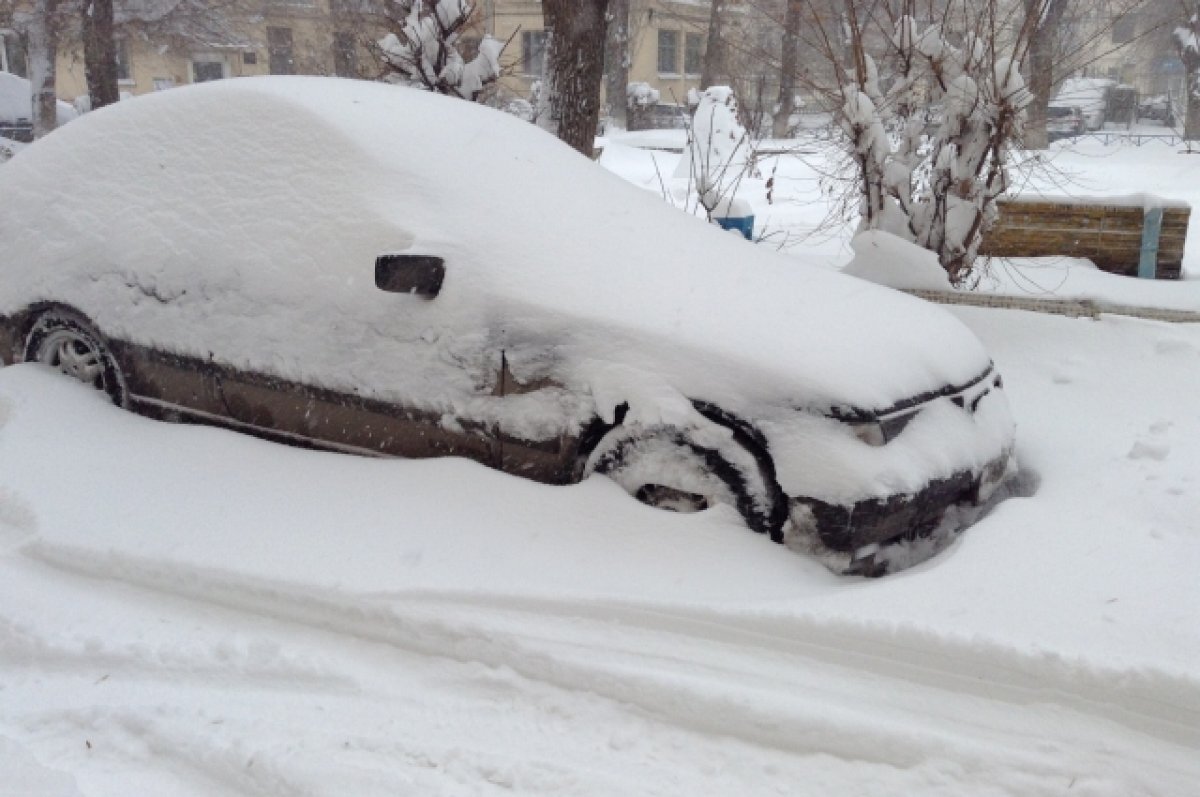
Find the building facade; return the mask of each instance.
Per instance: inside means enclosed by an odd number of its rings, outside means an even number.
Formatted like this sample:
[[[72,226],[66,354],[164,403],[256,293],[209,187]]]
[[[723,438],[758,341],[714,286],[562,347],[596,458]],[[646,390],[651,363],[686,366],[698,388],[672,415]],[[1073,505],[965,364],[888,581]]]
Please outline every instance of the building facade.
[[[389,28],[370,0],[231,0],[204,18],[157,19],[150,22],[127,18],[118,24],[118,68],[121,93],[136,95],[190,83],[252,75],[301,74],[378,78],[386,71],[371,50]],[[660,92],[663,102],[685,104],[689,89],[698,88],[709,9],[708,0],[632,0],[629,82],[645,82]],[[547,34],[538,0],[479,0],[472,29],[464,33],[464,50],[469,58],[478,39],[486,33],[508,43],[501,60],[503,71],[497,90],[513,97],[528,98],[535,83],[543,77]],[[57,87],[60,98],[69,102],[88,95],[77,21],[67,21],[57,59]],[[0,69],[28,77],[28,66],[23,37],[13,24],[0,18]]]

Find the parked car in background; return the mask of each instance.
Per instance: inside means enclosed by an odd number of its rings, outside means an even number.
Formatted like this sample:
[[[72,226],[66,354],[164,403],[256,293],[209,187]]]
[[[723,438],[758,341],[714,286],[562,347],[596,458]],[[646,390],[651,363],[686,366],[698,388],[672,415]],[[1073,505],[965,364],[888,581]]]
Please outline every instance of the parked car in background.
[[[1087,130],[1082,111],[1076,106],[1065,106],[1051,104],[1047,109],[1046,127],[1048,140],[1052,141],[1065,138],[1078,136]]]
[[[1139,99],[1138,106],[1138,120],[1146,120],[1159,122],[1167,126],[1175,126],[1175,118],[1170,98],[1166,95],[1159,94]]]
[[[1109,115],[1109,98],[1117,82],[1107,78],[1069,78],[1063,82],[1058,92],[1050,103],[1051,107],[1078,108],[1082,116],[1084,130],[1093,131],[1101,129]]]
[[[1012,469],[1013,425],[1000,377],[979,341],[953,316],[930,304],[853,278],[805,266],[679,211],[603,170],[536,127],[472,103],[385,84],[320,78],[278,77],[221,81],[156,93],[93,112],[29,147],[0,171],[0,354],[4,363],[41,362],[103,391],[117,404],[154,417],[210,423],[300,445],[367,455],[464,456],[517,475],[559,485],[601,473],[647,504],[681,510],[728,504],[755,530],[819,556],[840,572],[883,572],[905,540],[925,537],[989,497]]]
[[[7,72],[0,71],[0,137],[22,142],[32,141],[32,104],[31,83],[26,79]],[[56,124],[60,126],[77,117],[77,113],[71,105],[61,101],[56,102],[57,115]]]

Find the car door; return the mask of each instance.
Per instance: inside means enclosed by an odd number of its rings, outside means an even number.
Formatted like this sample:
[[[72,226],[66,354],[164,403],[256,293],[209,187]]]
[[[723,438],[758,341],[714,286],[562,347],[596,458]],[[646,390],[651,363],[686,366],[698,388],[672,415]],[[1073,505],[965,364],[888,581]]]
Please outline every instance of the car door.
[[[380,256],[374,286],[364,285],[350,311],[326,327],[295,321],[301,344],[288,351],[272,351],[260,359],[273,368],[219,369],[219,392],[226,416],[239,425],[296,443],[357,453],[408,457],[463,456],[493,467],[501,466],[500,447],[489,423],[456,416],[452,408],[493,390],[499,367],[499,351],[488,353],[489,336],[482,331],[438,327],[428,308],[440,289],[440,278],[429,284],[431,270],[441,269],[441,259],[421,256]],[[304,381],[280,377],[280,373],[312,374]],[[333,373],[328,362],[346,363]]]
[[[134,344],[118,340],[111,340],[110,344],[124,371],[130,402],[139,410],[158,417],[172,417],[178,414],[189,414],[204,419],[218,419],[227,414],[220,392],[218,366],[201,358],[160,350],[147,345]]]

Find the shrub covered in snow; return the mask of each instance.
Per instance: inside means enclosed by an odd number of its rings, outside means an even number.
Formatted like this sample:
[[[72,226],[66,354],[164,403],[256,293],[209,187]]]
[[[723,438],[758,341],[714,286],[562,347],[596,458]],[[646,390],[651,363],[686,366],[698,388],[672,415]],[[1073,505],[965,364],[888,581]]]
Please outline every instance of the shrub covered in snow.
[[[827,91],[837,122],[846,135],[859,182],[861,229],[883,229],[934,251],[955,285],[969,281],[982,236],[996,218],[995,199],[1008,188],[1007,166],[1010,143],[1021,134],[1025,107],[1033,99],[1020,73],[1020,63],[1006,53],[1024,51],[1019,42],[1011,43],[1006,52],[997,38],[971,31],[960,37],[944,30],[939,24],[924,25],[910,16],[899,17],[880,48],[890,72],[884,80],[869,49],[876,39],[855,26],[852,37],[853,65],[839,85]],[[941,122],[931,129],[929,107],[941,106]],[[964,5],[964,18],[973,18],[970,8]],[[830,49],[830,58],[841,57]]]
[[[383,37],[377,44],[382,60],[400,81],[436,92],[473,100],[477,99],[485,86],[495,81],[500,75],[499,59],[505,44],[490,36],[484,36],[479,44],[477,56],[469,62],[464,60],[458,49],[461,30],[466,26],[474,11],[474,4],[468,0],[396,0],[396,9],[393,13],[396,30]]]
[[[674,174],[676,178],[689,180],[699,206],[703,207],[711,219],[720,206],[726,206],[733,200],[742,179],[753,167],[753,154],[748,133],[739,121],[737,100],[731,88],[722,86],[713,86],[703,92],[695,111],[686,147]]]

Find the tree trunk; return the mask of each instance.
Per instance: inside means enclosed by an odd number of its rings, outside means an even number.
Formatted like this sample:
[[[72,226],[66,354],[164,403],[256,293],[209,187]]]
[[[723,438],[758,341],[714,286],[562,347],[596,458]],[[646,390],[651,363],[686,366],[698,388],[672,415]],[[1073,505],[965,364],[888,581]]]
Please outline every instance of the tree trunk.
[[[37,0],[28,29],[28,62],[32,99],[33,137],[39,138],[53,131],[57,123],[56,69],[59,26],[57,0]]]
[[[1180,57],[1186,71],[1186,107],[1184,125],[1184,138],[1189,141],[1200,141],[1200,2],[1197,2],[1188,24],[1177,29],[1175,35]]]
[[[606,68],[605,79],[607,114],[613,125],[622,129],[627,129],[627,90],[631,57],[630,50],[630,0],[609,0],[608,24],[605,48],[605,56]]]
[[[545,26],[550,33],[546,85],[550,114],[547,126],[559,139],[591,158],[598,123],[608,0],[543,0],[543,14]]]
[[[700,91],[714,85],[723,85],[728,83],[728,74],[725,51],[725,46],[722,31],[722,24],[724,0],[712,0],[711,5],[709,26],[700,84]]]
[[[82,16],[82,30],[84,50],[85,73],[91,104],[93,110],[119,101],[117,53],[114,33],[113,0],[85,0]]]
[[[786,137],[789,131],[790,118],[794,110],[797,73],[799,66],[799,35],[802,5],[805,0],[787,0],[780,64],[780,86],[778,106],[773,118],[772,135],[776,138]]]
[[[1033,100],[1026,109],[1026,123],[1023,143],[1026,149],[1043,150],[1048,147],[1047,118],[1047,109],[1057,82],[1055,45],[1058,39],[1062,20],[1069,0],[1024,0],[1027,21],[1030,17],[1040,19],[1038,23],[1026,21],[1030,25],[1027,63],[1029,67],[1028,88],[1033,96]]]
[[[1189,141],[1200,141],[1200,63],[1188,73],[1187,84],[1187,96],[1184,132],[1184,138]]]

